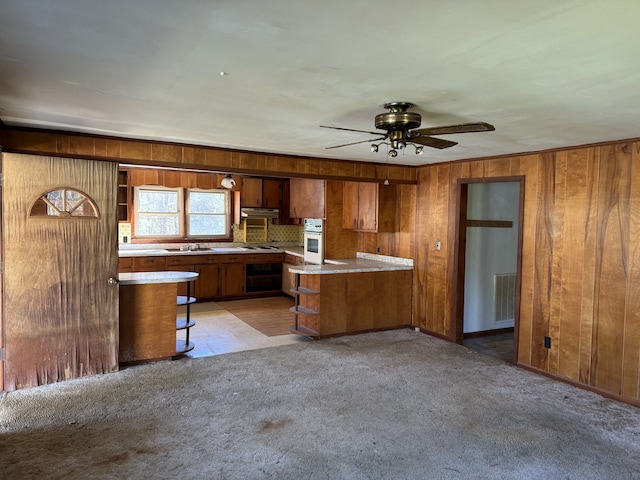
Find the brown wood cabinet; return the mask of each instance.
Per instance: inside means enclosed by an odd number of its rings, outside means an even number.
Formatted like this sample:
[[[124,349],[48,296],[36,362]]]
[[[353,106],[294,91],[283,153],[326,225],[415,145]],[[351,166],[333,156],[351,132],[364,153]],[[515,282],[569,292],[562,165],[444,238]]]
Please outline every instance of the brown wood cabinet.
[[[326,214],[325,209],[325,202],[326,180],[295,178],[291,178],[290,183],[290,217],[295,218],[325,218]]]
[[[220,255],[220,297],[229,297],[242,296],[245,292],[245,263],[244,258],[240,255]]]
[[[343,214],[342,225],[344,229],[366,232],[391,232],[396,230],[396,213],[397,187],[393,185],[386,186],[368,182],[344,182],[343,193]]]
[[[412,270],[394,270],[392,271],[331,274],[296,274],[294,290],[296,301],[292,311],[296,319],[292,331],[306,336],[319,337],[403,327],[411,325]],[[344,292],[349,292],[348,298]]]
[[[259,178],[242,178],[241,203],[242,207],[256,207],[258,208],[263,207],[263,179]]]
[[[262,180],[262,208],[273,208],[281,210],[283,207],[283,181],[280,179],[270,179],[266,178]]]
[[[161,271],[165,269],[165,257],[155,256],[146,256],[142,257],[132,257],[133,269],[132,271],[137,272],[148,272]]]

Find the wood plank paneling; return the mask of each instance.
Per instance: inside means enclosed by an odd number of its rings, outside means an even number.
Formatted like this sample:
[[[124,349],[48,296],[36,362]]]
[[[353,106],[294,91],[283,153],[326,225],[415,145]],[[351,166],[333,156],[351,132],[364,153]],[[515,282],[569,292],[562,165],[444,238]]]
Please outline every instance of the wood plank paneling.
[[[601,147],[600,179],[598,197],[598,221],[595,290],[595,313],[598,319],[593,330],[591,385],[616,393],[621,393],[621,384],[626,283],[627,279],[628,243],[629,216],[628,218],[631,171],[631,154],[625,147],[615,146]]]
[[[266,176],[270,174],[279,177],[307,177],[342,180],[362,180],[360,173],[364,171],[368,179],[382,181],[385,175],[375,177],[379,171],[377,163],[364,164],[360,162],[272,154],[153,141],[108,137],[68,132],[5,126],[2,131],[1,143],[5,152],[28,153],[43,155],[71,156],[75,155],[104,160],[153,166],[199,169]],[[392,182],[415,184],[417,179],[415,166],[392,165],[385,170]]]
[[[640,189],[640,143],[633,145],[630,199],[629,206],[629,228],[627,241],[629,246],[627,269],[628,274],[625,297],[626,301],[623,348],[622,395],[626,397],[640,398],[640,373],[639,369],[640,357],[640,240]]]
[[[454,314],[446,308],[454,285],[448,272],[455,260],[451,255],[443,259],[430,247],[436,239],[450,238],[456,224],[451,208],[457,209],[451,197],[458,194],[452,187],[459,178],[489,179],[507,174],[525,176],[518,354],[518,364],[532,367],[632,401],[640,399],[640,220],[640,147],[638,143],[613,142],[609,144],[515,157],[462,162],[459,167],[450,167],[450,179],[445,187],[441,164],[418,168],[415,269],[414,276],[414,324],[449,339],[455,321]],[[544,336],[551,336],[551,350],[544,347]]]
[[[558,330],[556,336],[558,340],[554,348],[557,353],[557,363],[556,372],[560,375],[577,381],[579,372],[580,334],[580,322],[570,321],[572,315],[581,310],[582,288],[582,273],[585,242],[585,226],[589,206],[585,203],[589,163],[593,163],[592,152],[586,149],[572,152],[563,152],[559,154],[565,170],[565,175],[561,177],[564,182],[564,211],[570,213],[563,216],[561,236],[563,255],[554,262],[561,261],[562,278],[556,287],[561,289],[561,301],[553,313],[553,320],[557,322]],[[566,168],[569,164],[573,168]]]

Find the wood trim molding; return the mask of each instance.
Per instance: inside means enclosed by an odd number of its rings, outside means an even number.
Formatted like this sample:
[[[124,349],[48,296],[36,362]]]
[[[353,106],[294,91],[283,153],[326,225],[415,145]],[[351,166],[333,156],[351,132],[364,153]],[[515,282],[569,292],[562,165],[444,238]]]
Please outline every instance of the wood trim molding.
[[[474,227],[497,228],[513,228],[513,221],[489,220],[473,220],[467,219],[465,223],[466,223],[466,227]]]
[[[366,181],[382,183],[387,176],[393,184],[417,184],[417,166],[396,165],[285,155],[174,143],[103,136],[80,133],[20,127],[5,127],[1,131],[0,144],[6,152],[109,161],[139,165],[210,171],[214,172],[284,177],[321,178],[321,179]]]

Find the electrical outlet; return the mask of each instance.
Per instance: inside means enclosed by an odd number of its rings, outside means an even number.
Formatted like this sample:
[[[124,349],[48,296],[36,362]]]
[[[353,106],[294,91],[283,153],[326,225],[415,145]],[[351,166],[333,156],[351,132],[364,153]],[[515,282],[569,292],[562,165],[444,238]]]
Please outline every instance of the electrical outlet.
[[[544,347],[550,349],[551,347],[551,337],[547,336],[545,336],[544,339]]]

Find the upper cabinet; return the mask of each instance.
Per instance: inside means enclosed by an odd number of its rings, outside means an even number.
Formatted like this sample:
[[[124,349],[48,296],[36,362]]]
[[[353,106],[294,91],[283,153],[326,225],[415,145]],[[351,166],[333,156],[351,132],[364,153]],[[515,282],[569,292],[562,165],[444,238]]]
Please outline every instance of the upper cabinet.
[[[325,218],[325,199],[326,181],[322,180],[298,178],[290,178],[290,202],[289,215],[293,218]]]
[[[263,207],[262,188],[263,190],[263,179],[259,178],[242,178],[241,201],[241,205],[244,207],[255,207],[259,208]]]
[[[386,186],[368,182],[344,182],[343,193],[343,214],[342,225],[344,229],[366,232],[391,232],[396,230],[396,215],[397,187],[393,185]]]
[[[283,205],[283,179],[259,178],[242,178],[242,184],[241,203],[243,207],[267,208],[272,209],[281,209]]]
[[[266,178],[262,180],[262,208],[273,208],[282,210],[283,206],[283,180],[277,179]]]

